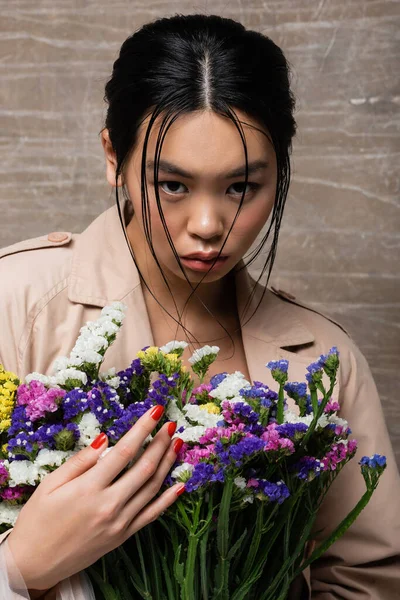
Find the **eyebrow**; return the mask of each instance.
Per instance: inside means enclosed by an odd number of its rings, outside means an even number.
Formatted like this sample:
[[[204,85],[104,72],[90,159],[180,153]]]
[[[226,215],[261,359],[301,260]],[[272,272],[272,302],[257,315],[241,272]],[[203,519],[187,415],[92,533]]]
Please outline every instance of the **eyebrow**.
[[[159,171],[165,173],[178,175],[190,179],[194,179],[194,175],[166,160],[159,160]],[[255,160],[255,161],[248,163],[248,175],[267,169],[269,165],[268,161],[260,160]],[[231,171],[220,176],[222,178],[229,179],[237,177],[245,176],[245,164]],[[146,163],[147,169],[154,169],[154,161],[149,159]]]

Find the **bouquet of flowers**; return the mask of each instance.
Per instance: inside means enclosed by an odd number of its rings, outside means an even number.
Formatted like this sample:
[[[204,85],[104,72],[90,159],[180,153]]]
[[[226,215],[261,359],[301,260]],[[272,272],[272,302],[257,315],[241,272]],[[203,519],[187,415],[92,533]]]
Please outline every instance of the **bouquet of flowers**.
[[[331,399],[339,364],[339,354],[335,347],[307,367],[306,382],[288,382],[288,361],[281,360],[268,363],[277,391],[258,381],[248,382],[240,372],[217,374],[204,384],[208,370],[220,348],[207,346],[195,351],[190,359],[193,374],[187,371],[180,360],[187,343],[173,341],[160,348],[148,347],[140,351],[127,370],[99,372],[106,350],[114,341],[122,324],[125,307],[119,302],[103,309],[98,320],[85,324],[70,355],[56,360],[52,376],[32,372],[21,384],[16,375],[0,368],[0,524],[3,531],[13,526],[23,505],[46,475],[92,441],[102,430],[109,438],[109,450],[149,408],[156,404],[165,406],[164,416],[157,428],[167,420],[177,421],[176,433],[184,442],[173,468],[163,484],[168,487],[178,481],[185,482],[186,492],[164,514],[87,569],[98,597],[113,600],[151,599],[156,600],[243,600],[285,600],[292,580],[345,532],[368,502],[386,466],[385,456],[362,457],[360,467],[366,486],[365,494],[344,521],[311,553],[306,551],[318,510],[330,486],[342,468],[356,454],[357,442],[349,438],[351,431],[346,421],[336,416],[340,405]],[[286,399],[291,397],[297,410],[291,410]],[[324,372],[329,380],[328,390],[323,383]]]

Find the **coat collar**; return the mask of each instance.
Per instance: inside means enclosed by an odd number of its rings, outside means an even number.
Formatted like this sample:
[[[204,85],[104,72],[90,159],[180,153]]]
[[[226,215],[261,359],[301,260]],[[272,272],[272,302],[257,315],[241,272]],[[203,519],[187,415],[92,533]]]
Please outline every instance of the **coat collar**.
[[[117,300],[123,301],[125,297],[132,293],[137,294],[140,306],[144,306],[139,274],[133,261],[122,230],[116,205],[104,212],[91,223],[85,231],[76,238],[73,249],[72,266],[68,290],[68,297],[71,302],[103,307]],[[307,344],[314,342],[314,335],[296,317],[291,304],[280,298],[267,288],[258,310],[247,323],[262,294],[263,288],[253,280],[246,268],[241,268],[236,275],[237,302],[242,328],[243,341],[249,365],[253,362],[258,351],[265,350],[265,344],[271,346],[274,350]],[[247,302],[252,290],[254,291],[251,303]],[[153,336],[149,330],[149,339]]]

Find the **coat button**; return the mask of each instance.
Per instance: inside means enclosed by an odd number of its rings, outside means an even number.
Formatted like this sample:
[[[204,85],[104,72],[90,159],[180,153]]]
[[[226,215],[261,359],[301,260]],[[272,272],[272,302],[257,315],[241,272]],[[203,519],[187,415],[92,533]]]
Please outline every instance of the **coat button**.
[[[53,232],[49,234],[48,235],[48,241],[53,242],[61,242],[65,241],[68,237],[69,236],[65,233],[61,232]]]

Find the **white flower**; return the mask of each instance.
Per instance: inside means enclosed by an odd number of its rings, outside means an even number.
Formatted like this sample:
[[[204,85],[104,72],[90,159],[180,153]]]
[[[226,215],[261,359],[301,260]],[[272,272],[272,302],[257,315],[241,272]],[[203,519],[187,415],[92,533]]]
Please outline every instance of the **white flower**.
[[[54,377],[55,381],[58,385],[64,385],[68,379],[78,380],[82,382],[81,383],[85,385],[87,382],[87,375],[81,371],[77,369],[73,368],[67,368],[56,373]]]
[[[207,428],[203,426],[191,426],[189,425],[183,432],[179,433],[179,437],[185,442],[198,442],[199,440],[204,434]]]
[[[22,510],[22,506],[14,506],[10,505],[5,502],[0,502],[0,524],[6,524],[14,526],[21,510]]]
[[[217,423],[222,418],[220,414],[214,414],[202,409],[196,404],[186,404],[183,409],[184,415],[190,419],[190,420],[195,422],[208,428],[216,427]]]
[[[106,382],[109,386],[115,389],[119,387],[121,379],[117,374],[116,376],[116,369],[117,368],[113,367],[108,370],[109,371],[101,372],[99,376],[101,380]]]
[[[111,304],[111,308],[114,310],[121,311],[119,312],[125,313],[128,307],[123,303],[119,301],[115,301]]]
[[[58,357],[53,363],[53,367],[52,365],[53,372],[59,371],[68,368],[69,365],[70,367],[70,361],[68,357],[60,356],[62,357]]]
[[[310,414],[303,417],[301,417],[289,410],[286,410],[284,414],[284,422],[296,424],[297,423],[304,423],[309,427],[314,418],[314,414]],[[329,423],[329,418],[324,414],[318,419],[317,426],[321,428],[325,428]]]
[[[37,372],[33,372],[25,376],[25,383],[27,384],[31,382],[33,380],[39,381],[40,382],[47,387],[54,387],[56,386],[56,382],[54,377],[41,374]]]
[[[191,425],[189,423],[182,412],[177,405],[177,400],[174,398],[170,400],[167,406],[166,415],[167,419],[171,421],[175,421],[177,424],[177,429],[183,426],[185,429]]]
[[[83,363],[95,364],[97,365],[103,361],[103,356],[99,353],[88,347],[79,347],[81,348],[74,347],[74,348],[71,354],[71,360],[70,358],[71,365],[75,366],[79,368]]]
[[[192,355],[189,359],[189,363],[194,364],[195,364],[201,360],[206,356],[213,355],[217,355],[220,349],[218,346],[212,346],[206,345],[199,349],[196,349]]]
[[[90,350],[96,352],[107,348],[109,344],[107,339],[103,336],[97,334],[97,332],[93,332],[92,336],[84,337],[79,337],[73,349],[72,353],[78,354],[83,351]]]
[[[174,340],[169,342],[165,345],[159,348],[160,350],[161,351],[167,354],[171,352],[176,349],[180,349],[184,350],[188,345],[188,343],[181,341]]]
[[[89,412],[83,415],[82,419],[78,425],[79,430],[80,434],[80,438],[77,443],[77,447],[80,448],[87,446],[100,434],[100,424],[96,417],[93,413]]]
[[[237,396],[239,396],[239,392],[241,388],[251,387],[250,383],[246,380],[244,376],[240,371],[237,371],[232,374],[227,375],[215,389],[209,392],[209,395],[222,401]]]
[[[243,498],[244,503],[245,502],[247,502],[251,504],[254,502],[254,496],[252,495],[250,495]]]
[[[112,306],[107,306],[103,308],[101,312],[101,316],[105,316],[109,318],[110,320],[114,321],[118,324],[121,324],[122,322],[125,317],[125,315],[122,311],[117,309]]]
[[[182,475],[185,481],[186,481],[193,471],[194,469],[194,465],[186,462],[184,462],[184,463],[176,467],[171,473],[171,478],[174,479],[181,480]]]
[[[26,460],[16,460],[11,462],[5,461],[4,462],[10,474],[10,479],[8,483],[9,487],[14,487],[18,485],[36,485],[40,480],[38,466],[30,461]]]
[[[71,451],[67,452],[56,450],[45,449],[40,450],[34,462],[35,466],[39,468],[39,467],[50,466],[55,466],[59,467],[64,462],[71,456],[75,453]]]
[[[234,484],[240,489],[245,489],[246,487],[246,481],[244,477],[239,476],[234,479]]]
[[[341,418],[336,415],[330,415],[328,419],[329,423],[334,424],[337,426],[342,427],[346,429],[348,426],[348,422],[344,419]]]

